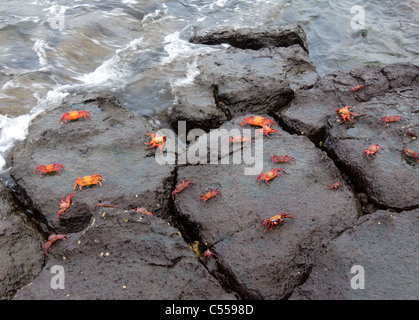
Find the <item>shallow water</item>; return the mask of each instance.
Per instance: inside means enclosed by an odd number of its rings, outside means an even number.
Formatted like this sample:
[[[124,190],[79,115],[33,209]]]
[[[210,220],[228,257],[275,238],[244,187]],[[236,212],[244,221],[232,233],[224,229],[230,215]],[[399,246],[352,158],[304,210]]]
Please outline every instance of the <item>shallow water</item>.
[[[418,0],[396,1],[365,1],[249,0],[185,1],[131,0],[113,1],[83,0],[65,1],[37,0],[30,1],[20,0],[6,1],[2,0],[0,7],[0,172],[8,169],[7,156],[16,142],[25,138],[30,120],[44,110],[56,106],[67,94],[110,91],[129,109],[159,123],[161,113],[172,106],[171,85],[177,81],[192,82],[197,71],[194,67],[194,60],[197,55],[212,50],[220,50],[220,46],[205,46],[188,43],[187,39],[195,31],[223,25],[245,26],[301,24],[306,32],[311,57],[320,75],[339,69],[346,70],[366,64],[385,64],[404,61],[419,64],[419,28],[418,18],[419,4]],[[352,7],[360,3],[365,9],[365,25],[363,30],[351,28]]]

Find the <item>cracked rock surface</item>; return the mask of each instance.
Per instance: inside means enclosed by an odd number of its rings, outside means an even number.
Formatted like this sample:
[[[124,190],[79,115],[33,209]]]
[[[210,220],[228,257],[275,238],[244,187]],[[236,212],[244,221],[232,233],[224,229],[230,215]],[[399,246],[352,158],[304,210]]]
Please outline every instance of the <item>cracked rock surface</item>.
[[[54,300],[77,299],[102,299],[170,300],[191,299],[235,299],[234,295],[226,293],[220,285],[206,270],[183,240],[177,229],[168,226],[167,222],[159,218],[113,208],[105,208],[94,214],[91,224],[81,232],[68,234],[70,241],[58,241],[52,245],[53,252],[49,254],[46,264],[39,276],[29,285],[22,288],[14,299],[49,299]],[[64,283],[65,288],[58,290],[51,289],[51,280],[55,274],[50,272],[54,265],[62,266],[65,274]]]
[[[177,180],[180,181],[187,178],[196,183],[178,195],[175,200],[176,209],[180,217],[188,222],[204,243],[212,250],[225,273],[234,278],[232,286],[242,297],[257,299],[282,299],[287,297],[296,285],[303,281],[310,269],[317,251],[331,239],[353,224],[358,216],[358,206],[352,190],[346,185],[332,161],[313,145],[308,138],[287,133],[279,129],[282,134],[273,133],[270,138],[264,137],[263,146],[263,172],[275,167],[285,169],[286,173],[270,181],[270,187],[262,180],[259,186],[256,180],[257,175],[244,175],[245,164],[229,165],[213,164],[178,167]],[[295,219],[286,219],[282,224],[264,232],[263,228],[256,229],[263,219],[267,219],[282,212],[294,212]],[[267,161],[275,154],[282,155],[286,154],[297,159],[294,164],[273,164]],[[198,203],[200,195],[211,189],[222,191],[222,196]],[[327,187],[337,180],[342,181],[343,187],[338,190],[331,190]],[[230,126],[240,127],[241,117],[231,121]],[[226,157],[234,157],[234,153],[242,151],[239,149]]]
[[[168,201],[172,184],[173,165],[159,166],[154,157],[156,148],[147,151],[145,143],[151,140],[145,133],[156,132],[154,128],[141,117],[122,107],[114,97],[106,96],[78,97],[53,110],[43,113],[34,120],[30,127],[28,137],[23,143],[17,146],[12,155],[12,164],[11,175],[20,190],[32,205],[40,220],[45,222],[49,228],[61,233],[76,232],[81,230],[90,222],[92,210],[97,203],[106,201],[129,210],[143,206],[156,215],[164,217],[169,217]],[[62,114],[71,110],[85,110],[91,112],[92,119],[81,119],[64,123],[59,123]],[[95,185],[75,189],[74,186],[77,178],[97,174],[103,176],[102,187]],[[38,172],[33,172],[37,166],[51,163],[60,163],[66,168],[60,173],[44,173],[41,178]],[[73,192],[77,193],[71,199],[72,205],[58,218],[58,208],[63,196],[67,196]]]
[[[318,258],[308,280],[294,291],[290,299],[295,300],[343,300],[386,300],[401,299],[417,300],[419,296],[417,285],[417,276],[419,260],[418,255],[419,241],[417,237],[419,230],[419,209],[397,213],[380,210],[360,218],[355,227],[347,230],[330,243],[325,253]],[[359,275],[359,266],[363,268],[364,284],[363,289],[354,289],[350,286],[352,280],[356,286],[360,284]],[[358,267],[351,273],[352,266]]]

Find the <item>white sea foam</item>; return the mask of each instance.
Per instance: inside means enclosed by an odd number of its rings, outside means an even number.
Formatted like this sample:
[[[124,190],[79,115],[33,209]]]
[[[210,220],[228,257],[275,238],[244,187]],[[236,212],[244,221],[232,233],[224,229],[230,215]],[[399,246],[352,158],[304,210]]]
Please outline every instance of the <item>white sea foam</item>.
[[[16,143],[25,139],[27,135],[30,122],[38,115],[45,110],[59,104],[68,93],[64,92],[69,86],[61,86],[48,92],[45,98],[38,101],[37,105],[32,109],[30,113],[16,117],[9,117],[6,115],[0,115],[0,174],[1,174],[8,170],[6,167],[5,153],[9,152]]]
[[[47,61],[47,49],[51,49],[46,43],[44,40],[45,39],[36,39],[36,40],[32,48],[33,51],[37,54],[39,62],[41,66],[46,66],[48,62]]]

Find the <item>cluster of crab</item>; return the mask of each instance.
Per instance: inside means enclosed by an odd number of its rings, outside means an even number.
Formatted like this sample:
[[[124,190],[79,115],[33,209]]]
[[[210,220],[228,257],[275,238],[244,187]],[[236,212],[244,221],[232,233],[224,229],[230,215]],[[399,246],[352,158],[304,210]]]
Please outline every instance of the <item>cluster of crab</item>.
[[[354,113],[349,110],[353,106],[346,106],[335,110],[345,123],[348,123],[347,120],[352,122],[354,121],[350,116],[359,116],[359,114]],[[374,143],[364,150],[363,155],[370,159],[370,155],[372,158],[382,148],[379,144]],[[380,121],[381,124],[388,125],[388,123],[396,122],[400,122],[400,120],[405,118],[399,115],[392,115],[390,116],[384,116]],[[409,158],[415,158],[419,163],[419,152],[406,148],[401,149],[401,154]],[[364,89],[367,85],[359,85],[352,88],[351,89],[352,92],[356,92]],[[411,136],[413,139],[417,137],[416,133],[410,130],[406,130],[405,134]]]
[[[82,190],[82,187],[95,185],[98,184],[102,187],[101,181],[105,181],[100,174],[95,174],[90,176],[78,177],[75,182],[74,189]],[[51,164],[41,165],[35,168],[34,173],[39,172],[41,179],[43,174],[56,173],[61,174],[61,169],[66,170],[66,169],[61,163],[53,163]],[[63,120],[67,125],[67,121],[72,120],[72,121],[77,120],[83,117],[84,119],[91,118],[90,112],[84,110],[80,111],[73,110],[63,114],[59,121],[61,123]],[[73,192],[67,196],[63,196],[59,205],[58,220],[60,222],[61,215],[69,208],[72,203],[71,200],[77,193]],[[69,240],[66,235],[58,234],[53,234],[49,236],[48,240],[43,247],[46,255],[48,255],[48,250],[52,251],[51,246],[54,242],[61,239],[65,240]],[[119,206],[113,205],[107,201],[98,203],[94,206],[93,211],[101,207],[109,207],[122,208]],[[133,212],[138,212],[142,214],[153,216],[153,213],[142,207],[138,207],[128,211]]]

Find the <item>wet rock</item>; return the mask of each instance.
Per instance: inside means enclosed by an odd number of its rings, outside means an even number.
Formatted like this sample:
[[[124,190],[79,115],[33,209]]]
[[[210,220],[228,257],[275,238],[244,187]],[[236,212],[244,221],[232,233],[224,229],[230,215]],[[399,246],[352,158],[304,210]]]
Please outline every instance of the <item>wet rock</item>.
[[[327,122],[325,148],[332,155],[354,183],[358,189],[365,193],[372,202],[380,208],[393,208],[399,210],[413,209],[419,207],[419,199],[417,195],[417,183],[419,176],[418,167],[419,163],[413,158],[402,155],[402,148],[408,148],[417,151],[416,140],[405,133],[409,128],[419,125],[417,118],[418,109],[419,90],[415,86],[411,89],[390,93],[374,98],[367,102],[357,104],[352,110],[360,116],[355,116],[354,121],[346,124],[335,116],[330,117]],[[374,143],[382,147],[370,160],[363,156],[363,151]],[[399,122],[393,122],[386,124],[380,122],[383,116],[399,115],[403,117]]]
[[[52,245],[53,252],[49,253],[46,264],[40,275],[29,285],[23,288],[16,294],[15,299],[35,299],[50,300],[81,299],[120,300],[124,299],[137,300],[225,299],[235,299],[234,295],[227,293],[220,285],[206,270],[186,244],[178,231],[160,218],[112,208],[104,208],[94,214],[92,221],[82,232],[67,235],[71,241],[58,241]],[[62,282],[51,279],[58,275],[52,266],[61,266],[65,276]],[[51,282],[63,285],[62,289],[51,289]]]
[[[290,299],[295,300],[383,300],[416,300],[419,296],[417,284],[417,267],[419,262],[417,252],[419,245],[417,235],[419,231],[419,210],[391,213],[381,210],[370,215],[362,217],[355,227],[346,231],[330,243],[325,253],[319,257],[307,281],[294,291]],[[353,289],[351,284],[360,285],[359,277],[362,275],[358,266],[363,267],[364,281],[364,289]]]
[[[261,27],[249,28],[220,27],[210,30],[201,31],[192,36],[189,41],[193,43],[198,43],[210,45],[223,44],[227,44],[242,49],[247,49],[258,50],[263,48],[276,47],[288,47],[298,43],[304,50],[308,51],[308,47],[304,30],[297,24],[286,26]]]
[[[122,107],[114,97],[107,95],[103,96],[73,97],[61,106],[45,112],[34,120],[29,129],[28,138],[15,148],[12,157],[12,168],[10,172],[22,195],[33,209],[36,219],[43,222],[58,233],[76,232],[86,227],[91,219],[92,210],[97,203],[106,201],[127,209],[145,207],[156,215],[163,217],[169,216],[168,201],[172,184],[174,165],[159,165],[156,160],[155,153],[156,148],[146,150],[145,142],[149,142],[150,138],[144,134],[158,131],[141,117]],[[102,187],[98,185],[88,186],[75,190],[76,178],[97,174],[103,176]],[[59,123],[61,116],[71,110],[85,110],[91,113],[91,118]],[[33,172],[36,167],[51,163],[61,163],[65,168],[61,173],[43,174],[41,179],[39,172]],[[61,215],[61,221],[58,221],[58,208],[63,196],[71,195],[72,191],[76,193],[71,200],[72,205]]]
[[[232,159],[240,149],[227,155],[216,164],[185,166],[178,168],[177,177],[178,182],[187,178],[196,183],[175,197],[175,206],[179,219],[186,221],[195,236],[208,246],[219,263],[219,272],[229,279],[231,287],[244,298],[261,299],[280,299],[288,297],[295,286],[303,281],[311,268],[318,251],[334,237],[353,224],[358,216],[358,204],[351,190],[345,183],[331,160],[305,137],[289,134],[279,129],[282,134],[272,133],[271,138],[263,137],[263,151],[255,162],[256,173],[247,176],[244,170],[253,164],[233,164]],[[295,219],[287,219],[281,224],[265,232],[263,228],[256,229],[263,219],[267,219],[282,212],[294,212]],[[285,169],[284,175],[271,180],[269,186],[262,180],[259,186],[256,180],[258,174],[275,167]],[[267,163],[274,154],[291,156],[297,159],[295,163],[277,164]],[[208,200],[204,205],[199,196],[211,189],[220,191],[223,195]],[[329,190],[328,186],[338,180],[344,185],[339,190]],[[240,128],[241,117],[233,120],[230,126]],[[226,164],[222,164],[221,160],[228,160]],[[255,128],[247,124],[245,128]]]
[[[41,249],[40,235],[32,228],[30,223],[14,198],[11,192],[7,187],[0,183],[0,299],[10,299],[17,290],[31,282],[41,271],[44,262],[44,258]]]
[[[395,91],[399,88],[405,87],[416,86],[419,78],[419,68],[409,63],[398,63],[389,65],[385,67],[373,66],[366,66],[354,69],[349,72],[336,71],[323,77],[310,90],[297,90],[295,97],[289,107],[279,111],[278,115],[281,119],[281,123],[289,130],[298,133],[302,132],[313,140],[318,141],[322,140],[323,138],[328,118],[336,115],[336,109],[341,106],[354,106],[362,102],[370,101],[372,98],[381,96],[389,91]],[[365,88],[356,92],[349,90],[356,85],[366,85]]]
[[[282,28],[272,28],[212,30],[193,36],[190,40],[196,43],[214,44],[227,43],[233,45],[224,49],[214,50],[196,58],[196,73],[193,84],[187,87],[183,85],[174,86],[174,91],[177,101],[170,116],[172,125],[176,128],[176,123],[180,120],[187,120],[189,128],[200,128],[206,131],[213,128],[217,128],[222,122],[239,114],[254,113],[272,113],[287,105],[294,96],[294,90],[300,89],[307,89],[313,86],[318,79],[316,70],[307,53],[304,31],[297,25]]]

